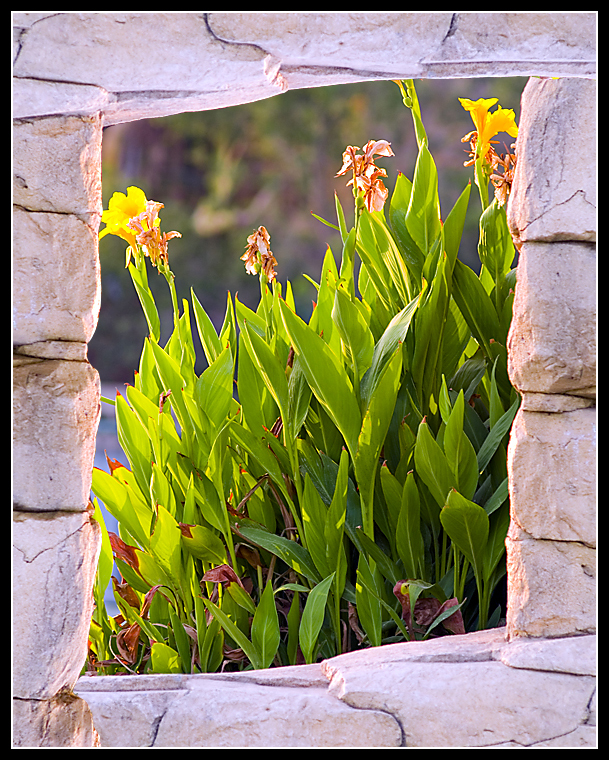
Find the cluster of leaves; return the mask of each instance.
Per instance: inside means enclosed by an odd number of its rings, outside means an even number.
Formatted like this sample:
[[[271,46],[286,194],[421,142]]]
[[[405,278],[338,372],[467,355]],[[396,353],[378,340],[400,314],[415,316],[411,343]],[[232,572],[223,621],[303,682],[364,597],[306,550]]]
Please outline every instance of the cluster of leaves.
[[[356,193],[354,224],[350,229],[337,199],[337,225],[343,245],[339,264],[328,248],[316,290],[316,304],[308,323],[297,316],[291,287],[260,271],[260,302],[255,312],[228,293],[224,323],[218,333],[193,290],[179,311],[170,270],[163,271],[172,289],[175,329],[164,347],[159,344],[160,326],[142,255],[128,266],[149,326],[134,384],[115,401],[118,436],[129,466],[109,460],[109,471],[93,470],[94,506],[104,534],[95,591],[96,607],[91,625],[88,668],[103,673],[212,672],[224,667],[257,668],[316,661],[351,649],[490,627],[499,623],[501,608],[492,606],[493,593],[505,574],[505,540],[509,519],[506,456],[507,437],[520,400],[508,380],[506,344],[515,283],[514,252],[503,208],[496,201],[484,207],[480,222],[480,276],[457,258],[471,187],[469,183],[444,221],[440,219],[437,176],[412,81],[403,100],[411,108],[419,150],[412,181],[399,173],[386,211],[368,210]],[[120,616],[108,616],[103,599],[115,563],[121,577],[112,579]],[[198,377],[194,370],[193,320],[209,365]],[[107,534],[97,498],[119,522],[119,535]]]

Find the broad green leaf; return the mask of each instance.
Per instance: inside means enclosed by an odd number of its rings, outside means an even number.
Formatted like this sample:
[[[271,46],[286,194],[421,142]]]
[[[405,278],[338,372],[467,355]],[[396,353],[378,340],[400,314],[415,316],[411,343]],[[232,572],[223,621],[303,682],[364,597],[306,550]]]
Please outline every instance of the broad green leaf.
[[[218,336],[211,320],[199,301],[191,287],[191,297],[194,310],[195,321],[198,331],[199,337],[209,365],[215,361],[224,348]]]
[[[319,583],[309,592],[300,623],[299,634],[299,643],[307,665],[312,663],[318,637],[324,620],[325,608],[330,587],[334,579],[334,572]]]
[[[144,493],[148,492],[151,475],[152,450],[148,434],[135,413],[121,394],[117,394],[116,405],[116,418],[118,439],[122,449],[127,455],[140,490]]]
[[[216,431],[223,426],[230,409],[233,395],[233,370],[234,364],[231,350],[228,346],[222,350],[214,361],[201,375],[196,382],[195,389],[195,399],[208,418],[213,424]]]
[[[486,468],[500,444],[502,440],[509,430],[520,405],[520,397],[517,397],[508,411],[505,412],[492,428],[477,454],[479,473],[483,472]]]
[[[399,346],[405,339],[418,304],[418,298],[414,300],[393,317],[374,349],[371,366],[362,380],[361,389],[362,405],[364,409],[368,406],[369,400],[385,370],[387,363],[391,360]]]
[[[334,355],[322,339],[282,302],[281,311],[285,326],[300,360],[301,367],[313,392],[343,436],[353,457],[357,449],[357,440],[361,425],[361,416],[352,386],[343,367],[339,363]]]
[[[251,629],[251,639],[258,652],[262,669],[270,667],[276,655],[280,640],[279,622],[271,580],[268,580],[253,617]]]
[[[488,358],[492,360],[490,341],[499,339],[501,334],[498,316],[491,299],[473,270],[458,259],[456,259],[453,273],[453,296],[474,337],[485,352]]]
[[[301,509],[305,543],[319,573],[324,577],[328,574],[329,570],[326,554],[326,545],[325,530],[327,514],[327,509],[307,473],[304,479],[303,499]]]
[[[437,170],[432,156],[426,144],[422,144],[420,149],[415,168],[409,205],[405,220],[406,228],[420,250],[427,256],[433,244],[440,235],[441,226],[437,184]]]
[[[444,234],[444,245],[449,261],[449,271],[452,271],[460,246],[465,220],[471,189],[471,181],[464,189],[446,218],[443,226]]]
[[[227,551],[221,539],[212,531],[204,526],[195,524],[181,524],[181,538],[182,544],[192,555],[209,563],[222,564],[227,561]]]
[[[446,456],[439,445],[433,437],[426,422],[422,422],[419,426],[414,455],[417,474],[426,485],[434,499],[440,507],[444,507],[449,491],[456,486],[456,481],[448,463]]]
[[[129,266],[129,270],[148,325],[151,338],[157,343],[160,338],[160,321],[153,295],[149,288],[144,264],[144,271],[139,271],[132,262]]]
[[[204,604],[212,614],[219,622],[226,632],[236,643],[243,651],[250,661],[254,669],[261,669],[263,666],[257,649],[240,629],[221,608],[208,599],[203,598]]]
[[[442,525],[451,539],[472,565],[476,578],[481,579],[484,565],[489,532],[489,518],[484,508],[470,501],[454,490],[451,490],[446,501],[446,505],[439,514]]]
[[[359,381],[371,364],[374,347],[374,340],[369,328],[361,312],[342,287],[336,287],[332,317],[339,331],[348,360],[353,368],[359,386]]]
[[[101,547],[98,561],[97,570],[96,582],[102,595],[104,594],[111,578],[113,567],[113,555],[102,511],[97,499],[93,497],[94,510],[93,518],[100,525],[101,535]]]
[[[165,673],[166,674],[171,673],[178,674],[183,672],[180,658],[178,652],[166,644],[158,641],[152,644],[151,651],[151,672],[157,674]]]
[[[444,434],[443,445],[447,460],[455,478],[457,490],[468,499],[472,499],[476,491],[479,475],[476,453],[474,448],[464,431],[464,395],[461,390],[454,403]]]
[[[176,500],[171,486],[167,478],[161,469],[157,466],[153,464],[152,469],[152,476],[150,486],[150,493],[153,506],[162,505],[175,519],[176,515]]]
[[[358,560],[356,587],[356,599],[357,615],[371,646],[380,646],[382,639],[382,614],[379,600],[380,594],[377,582],[363,552],[361,552]]]
[[[150,528],[152,515],[149,509],[141,508],[138,502],[134,502],[130,497],[130,493],[126,486],[104,471],[95,467],[92,472],[92,491],[103,503],[110,514],[120,523],[124,524],[128,531],[141,546],[146,548],[149,544]]]
[[[285,367],[282,367],[269,345],[260,337],[256,331],[249,328],[249,324],[245,322],[241,333],[246,347],[254,364],[257,368],[268,390],[278,405],[287,434],[291,438],[291,432],[292,422],[289,416],[289,396],[288,383],[285,372]]]
[[[413,472],[407,474],[401,496],[400,509],[397,525],[395,542],[398,554],[404,566],[407,578],[418,578],[424,575],[424,543],[421,531],[420,506],[420,499]]]
[[[178,524],[169,511],[159,504],[157,510],[157,516],[153,532],[150,538],[150,551],[156,561],[164,572],[179,586],[183,583],[182,572],[181,549],[181,532]]]
[[[398,349],[388,363],[371,396],[363,418],[361,430],[358,438],[357,451],[354,460],[354,467],[362,499],[364,530],[372,537],[373,519],[371,511],[373,492],[380,455],[393,414],[401,376],[402,364],[402,349]]]
[[[269,533],[261,528],[257,528],[240,523],[234,529],[236,533],[260,548],[264,549],[277,556],[292,568],[298,574],[303,576],[316,583],[320,580],[320,576],[312,560],[310,553],[302,546],[296,542],[278,535]]]
[[[191,655],[190,640],[179,617],[176,613],[171,605],[169,607],[169,615],[172,629],[177,649],[182,670],[185,673],[191,673]]]

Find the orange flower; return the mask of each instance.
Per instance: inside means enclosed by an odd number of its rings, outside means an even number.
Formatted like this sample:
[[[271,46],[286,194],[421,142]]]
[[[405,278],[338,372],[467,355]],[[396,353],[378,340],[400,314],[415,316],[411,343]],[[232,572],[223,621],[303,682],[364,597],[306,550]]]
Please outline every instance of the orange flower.
[[[385,140],[371,140],[363,147],[364,155],[359,155],[355,152],[361,150],[356,146],[348,146],[343,155],[343,164],[340,170],[335,176],[341,176],[352,170],[353,177],[346,185],[352,185],[363,194],[365,204],[369,211],[381,211],[388,196],[388,190],[384,185],[381,178],[387,176],[386,170],[376,167],[374,160],[374,155],[389,156],[394,155],[389,142]]]
[[[277,275],[274,269],[277,262],[270,249],[270,236],[265,227],[261,226],[247,238],[247,245],[245,253],[241,258],[245,263],[246,271],[250,274],[258,274],[263,270],[269,282],[273,281]]]
[[[160,261],[164,266],[168,264],[167,244],[170,239],[182,236],[179,232],[160,233],[160,220],[157,214],[164,205],[154,201],[147,201],[145,211],[127,222],[126,226],[136,234],[136,241],[144,249],[144,253],[150,257],[152,264],[156,267]]]

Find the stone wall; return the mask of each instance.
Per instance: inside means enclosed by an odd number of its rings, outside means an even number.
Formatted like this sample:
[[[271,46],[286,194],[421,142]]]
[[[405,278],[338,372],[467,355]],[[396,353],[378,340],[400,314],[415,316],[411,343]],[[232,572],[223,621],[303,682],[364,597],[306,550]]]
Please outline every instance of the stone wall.
[[[28,747],[159,746],[594,746],[595,642],[595,240],[595,65],[596,17],[594,13],[125,13],[13,12],[14,44],[13,83],[13,342],[14,346],[13,417],[13,747]],[[87,361],[87,344],[96,328],[100,299],[97,235],[101,212],[101,143],[103,126],[124,121],[228,106],[274,96],[294,88],[378,79],[531,75],[524,94],[518,146],[519,162],[508,218],[521,255],[509,350],[511,379],[524,396],[509,448],[512,521],[507,542],[509,610],[506,629],[346,655],[316,666],[227,676],[81,678],[100,537],[89,511],[89,488],[99,409],[99,376]],[[448,722],[456,703],[463,711]]]

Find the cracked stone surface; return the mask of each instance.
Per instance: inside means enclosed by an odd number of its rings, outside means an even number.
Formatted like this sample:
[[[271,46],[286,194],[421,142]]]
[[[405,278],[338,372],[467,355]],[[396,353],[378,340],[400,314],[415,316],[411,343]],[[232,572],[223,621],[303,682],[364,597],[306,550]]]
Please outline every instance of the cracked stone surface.
[[[402,643],[345,654],[314,665],[226,674],[82,677],[74,690],[89,705],[102,747],[311,747],[486,747],[593,746],[595,741],[595,636],[562,639],[507,642],[505,628],[421,642]]]

